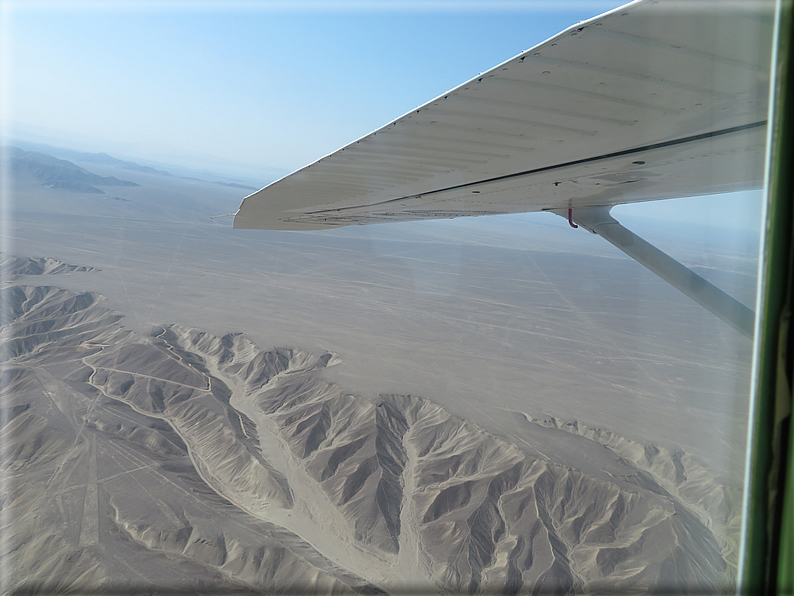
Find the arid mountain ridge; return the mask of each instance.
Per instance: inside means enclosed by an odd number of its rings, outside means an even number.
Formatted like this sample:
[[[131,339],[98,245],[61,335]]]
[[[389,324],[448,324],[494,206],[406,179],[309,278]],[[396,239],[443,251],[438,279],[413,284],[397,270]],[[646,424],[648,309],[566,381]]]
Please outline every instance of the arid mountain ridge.
[[[8,147],[5,165],[13,176],[24,178],[33,178],[41,184],[52,188],[74,192],[105,194],[98,186],[139,186],[137,183],[116,178],[112,176],[105,177],[94,174],[68,161],[56,158],[42,153],[25,151],[15,147]]]
[[[4,329],[3,413],[4,469],[10,479],[2,496],[6,552],[16,589],[142,588],[148,585],[223,589],[392,592],[421,589],[514,594],[526,589],[573,593],[595,589],[688,592],[700,587],[731,586],[735,576],[737,499],[696,460],[682,452],[639,443],[572,421],[527,419],[529,429],[554,429],[603,452],[613,467],[600,474],[552,464],[424,399],[413,395],[360,396],[322,379],[318,372],[341,361],[336,355],[284,347],[263,350],[239,333],[218,336],[183,326],[161,325],[142,338],[121,326],[122,316],[101,306],[102,296],[50,287],[15,285],[2,290],[11,315]],[[80,270],[50,259],[40,274]],[[40,272],[23,266],[19,273]]]
[[[113,167],[134,172],[168,177],[175,176],[167,171],[116,158],[106,153],[90,153],[55,147],[45,144],[14,141],[15,145],[5,147],[8,168],[10,172],[17,176],[31,176],[40,183],[53,188],[74,192],[83,192],[105,194],[102,190],[91,185],[103,186],[140,186],[136,183],[122,180],[113,177],[101,177],[67,160]],[[259,188],[234,182],[227,182],[214,180],[212,184],[247,190],[257,190]],[[194,177],[178,176],[187,180],[200,180]]]
[[[37,258],[12,256],[0,253],[0,268],[9,278],[14,279],[26,275],[42,275],[57,274],[71,272],[87,272],[98,271],[98,269],[91,267],[72,265],[67,264],[62,261],[48,257],[41,257]]]

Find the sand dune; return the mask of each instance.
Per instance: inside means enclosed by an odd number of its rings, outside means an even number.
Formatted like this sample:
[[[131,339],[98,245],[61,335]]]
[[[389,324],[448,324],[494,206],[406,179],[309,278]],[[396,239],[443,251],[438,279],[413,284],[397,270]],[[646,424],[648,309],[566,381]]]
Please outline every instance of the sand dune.
[[[454,416],[431,400],[409,395],[360,396],[323,379],[316,373],[340,361],[335,355],[288,348],[260,349],[240,333],[218,337],[195,329],[166,324],[143,338],[125,329],[94,293],[75,294],[58,288],[15,286],[2,290],[11,313],[3,381],[3,462],[10,481],[3,488],[3,556],[8,562],[14,588],[44,587],[63,589],[164,585],[200,589],[289,589],[315,593],[425,589],[479,593],[495,589],[510,595],[526,589],[554,589],[563,594],[594,589],[687,592],[702,586],[729,586],[734,579],[736,500],[705,467],[685,453],[638,443],[570,421],[528,419],[528,429],[552,430],[618,456],[619,464],[609,471],[580,470],[528,455],[521,447]]]

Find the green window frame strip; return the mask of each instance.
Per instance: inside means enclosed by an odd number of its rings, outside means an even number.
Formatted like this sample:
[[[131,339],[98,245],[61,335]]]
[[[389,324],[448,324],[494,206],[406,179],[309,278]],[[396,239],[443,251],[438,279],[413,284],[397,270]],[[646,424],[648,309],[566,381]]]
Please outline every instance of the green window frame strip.
[[[794,379],[794,332],[791,328],[792,305],[794,301],[794,196],[792,192],[792,167],[794,163],[794,70],[792,66],[792,24],[794,0],[780,0],[779,4],[774,86],[774,109],[771,132],[771,156],[768,183],[768,202],[764,259],[762,304],[756,379],[756,405],[752,421],[751,460],[743,569],[739,593],[794,595],[794,443],[791,439],[792,390]]]

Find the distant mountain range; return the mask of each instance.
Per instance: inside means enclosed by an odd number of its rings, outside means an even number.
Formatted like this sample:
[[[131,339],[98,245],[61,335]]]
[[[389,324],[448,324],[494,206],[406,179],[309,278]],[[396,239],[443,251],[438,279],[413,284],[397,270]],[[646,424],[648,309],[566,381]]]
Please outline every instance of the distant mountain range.
[[[122,160],[105,153],[91,153],[56,147],[46,144],[14,140],[14,150],[61,158],[60,160],[72,160],[87,163],[93,163],[110,166],[135,172],[165,176],[175,176],[169,172],[133,162]],[[259,190],[259,188],[236,183],[217,181],[210,181],[215,184],[247,190]],[[78,190],[78,192],[103,192],[98,189],[90,190]],[[197,178],[179,176],[177,177],[192,180],[200,180]],[[66,187],[54,187],[69,190],[74,190]],[[101,185],[102,183],[94,182]]]
[[[106,153],[90,153],[56,147],[47,144],[39,143],[33,143],[21,141],[14,141],[15,146],[27,151],[42,153],[65,159],[111,166],[137,172],[162,175],[167,176],[172,176],[169,172],[138,164],[134,162],[122,160],[113,157]]]
[[[90,172],[68,161],[35,151],[26,151],[17,147],[8,147],[5,158],[12,175],[24,177],[30,176],[43,185],[58,189],[74,192],[105,194],[103,190],[95,186],[140,186],[137,183],[116,178],[112,176],[104,177]]]

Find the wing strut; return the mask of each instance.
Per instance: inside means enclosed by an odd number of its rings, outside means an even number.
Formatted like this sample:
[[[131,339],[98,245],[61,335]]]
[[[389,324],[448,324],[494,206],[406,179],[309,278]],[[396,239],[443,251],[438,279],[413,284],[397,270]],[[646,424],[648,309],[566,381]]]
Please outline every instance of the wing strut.
[[[743,334],[752,339],[755,315],[752,310],[708,281],[641,238],[623,226],[610,215],[611,206],[573,208],[569,213],[559,213],[593,233],[598,234],[622,251]]]

